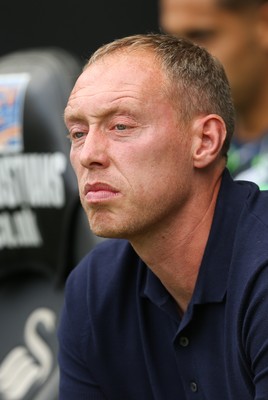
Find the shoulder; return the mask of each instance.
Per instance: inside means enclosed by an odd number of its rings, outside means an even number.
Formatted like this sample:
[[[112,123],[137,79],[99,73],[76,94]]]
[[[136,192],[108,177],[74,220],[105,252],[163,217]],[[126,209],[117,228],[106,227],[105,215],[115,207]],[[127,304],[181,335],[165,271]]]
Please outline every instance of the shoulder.
[[[241,202],[241,211],[238,219],[231,222],[229,229],[234,231],[231,261],[230,280],[230,284],[239,295],[245,294],[250,292],[256,294],[264,283],[266,287],[268,268],[268,191],[260,191],[257,185],[250,182],[242,181],[236,183],[244,188],[247,194],[244,202]],[[240,292],[237,288],[241,288]]]
[[[99,244],[89,253],[85,256],[69,275],[66,285],[66,297],[79,302],[83,300],[89,302],[92,300],[96,305],[96,299],[100,305],[104,298],[111,297],[114,293],[118,295],[120,291],[129,286],[133,285],[136,281],[135,276],[139,275],[139,270],[142,264],[140,259],[131,246],[128,241],[116,239],[107,239]]]
[[[257,238],[256,233],[260,232],[267,241],[268,235],[268,191],[261,191],[255,183],[249,181],[233,180],[230,176],[229,172],[226,170],[223,176],[220,192],[218,197],[217,206],[214,218],[214,223],[220,230],[225,229],[225,233],[232,236],[233,240],[238,236],[238,246],[243,247],[243,240],[250,240],[253,245]],[[225,241],[230,242],[228,236]],[[233,241],[230,246],[233,247]]]
[[[73,270],[68,278],[67,284],[71,281],[79,281],[84,282],[89,277],[92,279],[96,279],[101,278],[101,276],[105,277],[107,274],[112,275],[118,273],[126,264],[139,262],[139,258],[128,241],[119,239],[107,239],[95,246],[95,248],[88,253]]]
[[[248,235],[253,237],[256,233],[260,232],[264,235],[263,239],[268,240],[268,191],[264,190],[264,191],[259,190],[258,186],[251,182],[241,181],[240,184],[248,188],[248,194],[243,211],[241,214],[240,222],[241,226],[246,230]]]
[[[225,173],[222,188],[222,195],[220,196],[221,207],[224,208],[228,215],[233,215],[233,220],[237,220],[241,226],[252,223],[252,219],[255,219],[257,223],[255,227],[263,225],[268,227],[268,190],[261,190],[257,184],[251,181],[245,180],[231,179],[228,173]]]
[[[115,299],[125,292],[133,294],[137,280],[135,276],[139,275],[139,270],[143,264],[127,240],[114,240],[107,239],[99,244],[89,253],[85,256],[77,266],[73,269],[68,277],[65,287],[65,302],[64,309],[65,313],[71,321],[73,327],[77,327],[81,325],[86,326],[93,315],[104,310],[105,314],[109,308],[114,307]]]
[[[255,273],[259,274],[264,265],[268,265],[268,191],[260,191],[258,186],[254,183],[247,181],[232,180],[227,171],[224,175],[222,186],[214,218],[214,225],[212,229],[210,251],[215,254],[214,248],[220,249],[221,259],[222,263],[225,256],[226,265],[230,265],[230,286],[234,285],[234,289],[237,294],[237,287],[243,288],[249,284],[249,280],[254,280]]]
[[[266,225],[268,228],[268,190],[261,190],[263,191],[257,190],[256,189],[250,199],[249,205],[251,213],[254,215],[259,219],[259,221]]]

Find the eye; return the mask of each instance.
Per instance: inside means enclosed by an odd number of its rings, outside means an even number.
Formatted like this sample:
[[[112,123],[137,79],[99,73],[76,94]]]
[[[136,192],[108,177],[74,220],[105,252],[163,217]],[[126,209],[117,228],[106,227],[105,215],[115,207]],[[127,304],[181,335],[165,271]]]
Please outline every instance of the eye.
[[[85,133],[83,132],[76,131],[78,132],[70,132],[70,134],[66,136],[71,140],[69,141],[75,141],[79,140],[85,136]]]
[[[85,134],[86,133],[80,132],[75,132],[73,135],[73,136],[75,139],[79,139],[83,137]]]
[[[115,127],[115,129],[119,131],[123,131],[127,129],[127,126],[124,124],[116,124]]]

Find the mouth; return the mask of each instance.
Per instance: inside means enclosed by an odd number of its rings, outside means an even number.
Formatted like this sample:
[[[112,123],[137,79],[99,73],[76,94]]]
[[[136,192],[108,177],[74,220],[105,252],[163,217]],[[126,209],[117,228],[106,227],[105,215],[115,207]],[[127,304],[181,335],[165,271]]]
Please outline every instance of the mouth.
[[[86,184],[84,190],[84,196],[85,200],[89,203],[97,203],[107,201],[112,199],[118,196],[120,192],[110,185],[105,183],[97,182],[98,183],[90,184]]]

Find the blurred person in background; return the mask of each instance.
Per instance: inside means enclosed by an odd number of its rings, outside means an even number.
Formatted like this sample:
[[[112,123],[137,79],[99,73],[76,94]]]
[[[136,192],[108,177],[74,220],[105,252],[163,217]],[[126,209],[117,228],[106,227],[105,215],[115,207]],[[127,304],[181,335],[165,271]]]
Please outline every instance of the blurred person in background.
[[[186,38],[204,47],[222,62],[228,77],[231,87],[236,110],[236,131],[229,152],[228,166],[230,171],[235,178],[255,181],[263,189],[268,189],[268,0],[160,0],[159,18],[161,29],[165,32]]]

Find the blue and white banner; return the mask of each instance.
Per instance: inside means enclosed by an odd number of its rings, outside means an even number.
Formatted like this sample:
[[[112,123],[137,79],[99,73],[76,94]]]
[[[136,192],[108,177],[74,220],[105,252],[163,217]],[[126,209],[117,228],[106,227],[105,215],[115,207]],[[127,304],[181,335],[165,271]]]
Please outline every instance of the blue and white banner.
[[[4,154],[17,153],[23,151],[23,113],[25,96],[27,85],[30,79],[30,75],[25,73],[18,73],[14,74],[0,74],[0,154]]]

